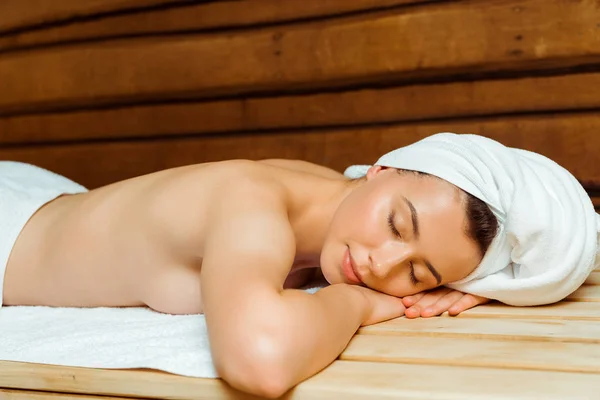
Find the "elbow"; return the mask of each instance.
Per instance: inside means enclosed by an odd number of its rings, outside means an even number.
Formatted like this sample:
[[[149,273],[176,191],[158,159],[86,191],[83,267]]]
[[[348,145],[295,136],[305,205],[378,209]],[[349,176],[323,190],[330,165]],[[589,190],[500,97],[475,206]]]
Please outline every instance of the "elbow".
[[[273,399],[280,397],[288,391],[294,384],[292,367],[295,363],[288,358],[289,351],[284,340],[272,334],[255,334],[241,345],[231,346],[238,351],[226,352],[220,360],[215,360],[215,366],[221,378],[234,388],[256,396]]]

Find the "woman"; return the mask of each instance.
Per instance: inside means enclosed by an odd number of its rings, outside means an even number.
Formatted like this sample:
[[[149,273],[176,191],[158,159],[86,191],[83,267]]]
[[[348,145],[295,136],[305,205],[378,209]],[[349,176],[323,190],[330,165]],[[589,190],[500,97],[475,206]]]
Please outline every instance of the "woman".
[[[237,389],[274,398],[329,364],[340,354],[358,327],[403,315],[414,317],[436,315],[449,309],[455,314],[491,298],[514,304],[538,304],[557,300],[581,284],[593,266],[597,250],[597,224],[591,203],[569,174],[548,161],[552,179],[571,185],[567,194],[551,193],[532,207],[519,194],[535,184],[540,172],[528,175],[529,164],[511,176],[512,164],[523,155],[485,138],[440,134],[384,156],[374,167],[353,169],[358,179],[350,180],[332,170],[306,163],[277,160],[255,162],[239,160],[177,168],[128,180],[88,192],[73,182],[28,165],[8,163],[1,167],[3,203],[0,213],[8,222],[0,254],[0,261],[6,268],[2,297],[5,305],[91,306],[147,306],[164,313],[205,313],[213,358],[218,374]],[[552,260],[554,248],[565,249],[565,235],[583,230],[583,244],[568,243],[569,254],[562,254],[560,262],[541,271],[538,266]],[[313,295],[298,289],[318,268],[330,284]],[[553,230],[557,220],[580,224],[575,228],[561,226],[561,233]],[[444,289],[422,294],[445,284],[472,294]],[[537,244],[544,250],[546,259],[541,264]],[[570,218],[549,218],[546,211]],[[529,179],[525,189],[519,179],[526,175]],[[528,224],[532,215],[542,223]],[[540,234],[550,227],[551,235]]]

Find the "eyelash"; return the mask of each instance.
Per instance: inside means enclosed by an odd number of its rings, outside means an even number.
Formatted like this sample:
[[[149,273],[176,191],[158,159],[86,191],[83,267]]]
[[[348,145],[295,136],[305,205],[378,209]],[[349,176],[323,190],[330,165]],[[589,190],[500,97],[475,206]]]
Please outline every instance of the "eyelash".
[[[401,238],[401,235],[395,226],[394,223],[395,212],[393,211],[391,211],[388,216],[387,221],[389,227],[392,232],[393,235],[399,238]]]
[[[387,221],[389,227],[392,232],[393,235],[401,239],[401,235],[395,226],[394,223],[395,212],[391,211],[388,216]],[[413,285],[417,285],[421,282],[416,278],[414,270],[414,266],[412,262],[410,262],[409,265],[410,268],[409,277]]]
[[[409,277],[413,285],[416,285],[421,282],[416,278],[414,271],[414,267],[412,262],[410,262],[409,265],[410,268]]]

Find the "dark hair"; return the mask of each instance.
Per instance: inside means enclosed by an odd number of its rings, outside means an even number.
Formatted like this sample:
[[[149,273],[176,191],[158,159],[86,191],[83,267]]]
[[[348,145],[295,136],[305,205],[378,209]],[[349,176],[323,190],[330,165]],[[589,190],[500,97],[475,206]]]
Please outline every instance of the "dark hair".
[[[498,230],[498,223],[497,219],[487,204],[474,196],[458,188],[463,195],[465,200],[465,205],[467,221],[465,232],[467,236],[475,241],[479,247],[481,256],[484,256],[496,235]],[[412,173],[419,176],[430,176],[436,178],[435,176],[422,172],[398,169],[398,173]]]
[[[498,221],[487,204],[469,193],[464,192],[466,196],[466,205],[467,225],[465,231],[468,237],[472,238],[478,244],[482,256],[485,254],[496,235],[498,230]]]

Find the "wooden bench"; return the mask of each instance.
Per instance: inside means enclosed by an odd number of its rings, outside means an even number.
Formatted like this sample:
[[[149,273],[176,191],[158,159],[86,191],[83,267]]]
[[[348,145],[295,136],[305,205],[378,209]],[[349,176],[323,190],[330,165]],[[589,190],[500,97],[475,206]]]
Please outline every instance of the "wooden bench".
[[[338,360],[285,395],[286,399],[476,399],[480,400],[505,398],[534,399],[595,399],[600,389],[600,270],[593,273],[585,284],[567,300],[553,305],[527,308],[511,307],[498,304],[479,306],[456,317],[442,317],[412,320],[401,318],[360,329]],[[160,372],[136,370],[104,370],[9,362],[0,362],[0,396],[13,400],[29,399],[40,400],[64,400],[116,398],[141,398],[195,400],[200,399],[241,399],[249,397],[231,389],[220,380],[189,378]]]

